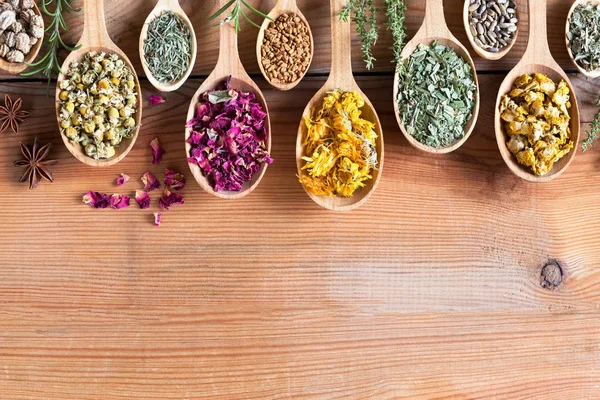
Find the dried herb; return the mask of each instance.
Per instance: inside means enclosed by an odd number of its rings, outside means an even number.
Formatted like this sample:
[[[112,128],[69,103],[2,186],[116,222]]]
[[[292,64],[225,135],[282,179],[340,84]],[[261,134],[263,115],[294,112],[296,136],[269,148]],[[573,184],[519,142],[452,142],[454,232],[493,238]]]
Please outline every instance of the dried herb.
[[[429,46],[420,44],[411,56],[398,65],[399,83],[398,103],[401,120],[408,133],[421,143],[434,148],[448,147],[465,136],[464,127],[471,118],[475,102],[476,88],[472,67],[452,49],[446,46],[440,45],[435,41]]]
[[[21,123],[25,122],[25,118],[29,116],[29,112],[21,110],[22,104],[22,99],[20,98],[13,102],[9,95],[5,93],[5,99],[4,106],[0,106],[0,133],[4,133],[9,127],[15,134],[19,134],[19,127]]]
[[[569,20],[569,31],[567,34],[569,45],[575,61],[583,68],[588,71],[594,71],[600,68],[600,5],[596,5],[589,3],[576,6]]]
[[[71,47],[65,44],[61,37],[61,31],[67,31],[68,29],[63,14],[73,11],[79,12],[81,8],[76,9],[72,7],[73,0],[42,0],[40,5],[43,13],[51,18],[51,22],[46,29],[49,34],[44,41],[44,45],[48,46],[44,56],[34,63],[28,65],[34,69],[21,73],[21,76],[32,76],[41,73],[48,78],[48,87],[49,89],[53,71],[61,72],[61,64],[58,57],[58,54],[61,48],[71,52],[76,50],[81,46]],[[54,12],[49,11],[48,6],[55,3]]]
[[[260,25],[251,20],[244,12],[242,9],[242,5],[256,14],[264,18],[274,21],[272,18],[253,7],[244,0],[231,0],[207,19],[211,21],[219,17],[228,9],[235,4],[233,9],[230,14],[229,14],[219,22],[219,25],[223,25],[232,21],[236,32],[236,33],[240,31],[240,16],[247,20],[250,24],[260,29]]]
[[[130,206],[130,197],[125,195],[117,194],[111,195],[94,191],[89,191],[83,196],[82,201],[86,204],[93,208],[98,209],[103,209],[108,208],[119,209],[126,208]]]
[[[350,19],[356,24],[356,29],[360,39],[364,60],[368,69],[372,69],[376,60],[373,55],[372,50],[378,39],[377,13],[382,11],[375,6],[375,0],[349,0],[342,10],[339,15],[340,19],[346,22]],[[394,42],[393,46],[394,58],[393,62],[399,64],[401,60],[400,54],[402,50],[406,36],[404,25],[406,6],[403,0],[385,0],[384,3],[387,20],[387,27],[391,32]]]
[[[501,118],[503,122],[504,131],[510,138],[507,143],[507,147],[520,164],[531,169],[538,177],[547,174],[552,168],[554,164],[572,150],[574,146],[569,125],[571,119],[568,110],[571,106],[570,99],[570,91],[565,81],[561,80],[558,85],[551,79],[545,75],[538,73],[531,75],[523,75],[516,79],[510,92],[502,97],[500,105]]]
[[[596,141],[600,135],[600,97],[596,102],[596,106],[599,108],[594,117],[591,124],[590,130],[587,131],[587,136],[582,145],[582,149],[584,152],[591,148],[594,141]]]
[[[116,180],[117,187],[118,186],[122,186],[127,182],[130,180],[130,176],[126,174],[122,173]]]
[[[150,143],[151,150],[153,159],[151,164],[159,164],[162,160],[162,158],[165,153],[164,149],[160,143],[158,138],[154,138]]]
[[[20,145],[24,159],[16,161],[13,164],[18,167],[26,167],[26,170],[19,180],[19,182],[29,181],[29,189],[35,189],[42,178],[50,182],[54,181],[53,175],[46,167],[57,164],[58,160],[47,160],[51,146],[51,144],[49,143],[41,147],[39,140],[36,136],[32,149],[21,142]]]
[[[156,95],[150,95],[148,99],[150,106],[155,106],[159,104],[161,104],[165,102],[165,100],[162,96]]]
[[[169,11],[156,17],[150,22],[147,33],[147,37],[144,41],[144,57],[146,64],[154,78],[160,82],[165,83],[169,83],[179,80],[185,73],[190,65],[191,57],[191,32],[185,21],[173,12]]]

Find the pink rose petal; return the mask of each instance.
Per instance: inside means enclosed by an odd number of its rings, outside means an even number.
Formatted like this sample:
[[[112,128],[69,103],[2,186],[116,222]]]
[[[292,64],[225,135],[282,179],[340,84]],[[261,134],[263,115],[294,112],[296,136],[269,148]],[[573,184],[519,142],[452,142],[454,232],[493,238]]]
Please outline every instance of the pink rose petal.
[[[149,103],[151,106],[155,106],[157,105],[165,102],[165,99],[162,97],[158,95],[150,95],[149,98]]]
[[[152,151],[153,161],[152,159],[152,164],[159,164],[162,160],[162,158],[165,153],[164,149],[163,148],[158,139],[159,138],[156,138],[150,142],[150,146]]]
[[[162,212],[155,212],[154,215],[155,220],[154,223],[155,226],[158,227],[161,225],[162,216]]]
[[[167,189],[166,188],[163,195],[159,200],[159,204],[161,208],[165,210],[169,210],[170,207],[174,205],[180,204],[184,204],[184,200],[183,196],[177,193],[173,193],[171,192]]]
[[[88,191],[83,197],[83,202],[93,208],[100,209],[108,208],[111,203],[111,199],[109,195],[93,191]]]
[[[130,178],[131,177],[126,174],[124,174],[122,173],[116,180],[117,186],[122,186],[128,181],[129,181]]]
[[[148,192],[152,191],[161,187],[160,182],[156,179],[152,173],[148,172],[145,172],[147,173],[144,173],[141,179],[144,184],[144,190]]]
[[[165,174],[164,183],[167,188],[175,191],[182,190],[185,186],[186,181],[184,175],[176,172],[169,169],[165,169]]]
[[[135,199],[141,209],[146,209],[150,207],[150,204],[151,200],[147,192],[146,192],[142,190],[137,190],[135,193]]]
[[[113,194],[110,198],[110,206],[115,209],[119,209],[129,207],[130,203],[130,197],[128,196],[123,195],[119,194]]]

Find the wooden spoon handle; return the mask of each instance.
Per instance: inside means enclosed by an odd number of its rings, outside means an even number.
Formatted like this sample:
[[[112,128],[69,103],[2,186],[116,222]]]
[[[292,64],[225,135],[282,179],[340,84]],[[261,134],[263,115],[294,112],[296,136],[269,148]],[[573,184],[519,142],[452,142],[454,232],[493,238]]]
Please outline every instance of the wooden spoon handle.
[[[181,8],[178,0],[158,0],[157,5],[162,5],[165,9],[174,11],[178,11],[182,9]]]
[[[339,15],[344,7],[346,0],[330,0],[331,38],[331,69],[329,79],[330,83],[341,87],[344,83],[343,78],[348,76],[352,77],[351,48],[351,25],[350,21],[347,22],[341,21]]]
[[[529,37],[526,51],[521,62],[525,62],[530,63],[535,62],[542,63],[546,62],[555,63],[550,52],[547,37],[547,27],[546,0],[529,0]]]
[[[225,72],[227,74],[233,74],[243,69],[239,55],[238,46],[238,37],[232,22],[228,22],[220,26],[220,38],[219,55],[217,65],[215,69],[219,69],[221,72]],[[227,0],[220,0],[219,5],[221,7],[227,3]]]
[[[84,22],[83,32],[80,41],[83,47],[90,47],[102,45],[110,47],[113,43],[108,34],[105,21],[104,10],[104,0],[84,0],[83,4]]]
[[[436,37],[444,37],[451,35],[445,21],[444,12],[443,0],[426,0],[425,17],[422,25],[417,34],[418,36],[423,38]]]
[[[276,6],[279,10],[293,10],[297,9],[296,0],[278,0]]]

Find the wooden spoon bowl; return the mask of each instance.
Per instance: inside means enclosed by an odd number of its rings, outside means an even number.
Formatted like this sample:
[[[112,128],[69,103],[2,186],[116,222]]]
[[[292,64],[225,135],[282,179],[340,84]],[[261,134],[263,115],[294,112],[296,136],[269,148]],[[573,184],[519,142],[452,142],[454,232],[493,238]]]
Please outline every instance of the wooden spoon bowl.
[[[463,17],[463,21],[467,37],[474,51],[482,58],[490,60],[498,60],[502,58],[507,54],[508,54],[516,42],[519,34],[520,14],[518,6],[515,10],[518,21],[516,24],[517,28],[514,37],[511,42],[497,52],[490,52],[480,47],[475,41],[475,39],[470,29],[469,8],[470,4],[470,0],[464,0]]]
[[[116,152],[114,156],[108,159],[95,159],[85,154],[84,148],[78,143],[73,143],[62,132],[60,135],[66,147],[73,156],[84,164],[95,167],[106,167],[116,164],[126,156],[132,148],[138,136],[142,117],[142,99],[141,88],[134,67],[123,51],[111,40],[107,32],[104,17],[104,2],[96,0],[84,0],[83,10],[84,14],[84,24],[83,33],[79,43],[81,47],[77,50],[72,52],[65,60],[61,68],[62,72],[58,77],[55,98],[56,114],[60,132],[60,113],[61,103],[59,98],[60,90],[59,83],[66,78],[65,74],[69,69],[70,64],[74,61],[80,61],[89,51],[103,52],[110,54],[117,54],[131,70],[134,76],[137,92],[138,108],[134,116],[136,127],[131,138],[125,139],[115,148]]]
[[[572,162],[577,150],[580,133],[580,122],[578,105],[574,89],[568,77],[552,57],[548,46],[546,28],[546,6],[544,0],[530,0],[529,9],[530,27],[536,27],[530,30],[528,47],[522,59],[509,73],[501,84],[496,101],[495,112],[495,133],[501,155],[511,171],[516,175],[530,182],[547,182],[561,175]],[[550,171],[545,176],[537,176],[528,168],[518,163],[515,156],[509,151],[506,144],[508,137],[504,130],[504,123],[500,117],[500,104],[503,96],[511,90],[515,80],[523,74],[532,74],[535,73],[542,73],[557,83],[561,80],[565,80],[570,90],[571,109],[569,108],[571,137],[576,146],[564,157],[555,163]]]
[[[195,117],[196,105],[201,95],[206,92],[213,89],[225,81],[231,76],[231,87],[241,91],[255,93],[257,100],[267,114],[266,126],[268,137],[266,145],[269,154],[271,150],[271,130],[270,119],[267,104],[263,95],[259,88],[248,75],[243,66],[240,59],[237,44],[237,34],[231,24],[225,24],[220,26],[220,51],[218,60],[214,70],[194,94],[188,110],[187,122]],[[250,194],[258,185],[265,174],[268,164],[262,163],[260,170],[253,175],[252,179],[244,184],[241,191],[215,191],[198,165],[188,162],[189,167],[198,184],[207,192],[217,197],[225,199],[238,199]],[[189,157],[191,146],[187,141],[191,135],[192,131],[191,127],[186,127],[185,140],[186,158]],[[226,0],[221,0],[221,7],[226,4]]]
[[[272,21],[269,19],[265,18],[257,37],[256,51],[258,64],[262,74],[266,80],[270,84],[275,88],[282,91],[286,91],[292,89],[301,81],[308,71],[314,55],[314,42],[312,32],[309,23],[298,7],[297,8],[296,0],[278,0],[275,6],[268,15],[273,21],[283,14],[293,14],[299,17],[307,26],[310,38],[310,58],[309,63],[306,69],[296,81],[289,83],[275,83],[270,80],[263,66],[262,59],[262,51],[261,51],[265,33]]]
[[[576,0],[572,5],[568,13],[568,14],[565,26],[565,40],[567,49],[570,59],[580,73],[587,77],[591,78],[595,78],[600,77],[600,68],[593,71],[588,71],[575,61],[574,56],[571,50],[570,42],[568,38],[569,29],[571,17],[576,7],[582,4],[589,4],[600,5],[600,0]]]
[[[465,135],[459,140],[447,147],[437,148],[426,145],[420,142],[408,133],[402,122],[397,101],[399,90],[399,75],[396,71],[394,82],[394,110],[398,124],[402,132],[410,144],[417,149],[434,154],[443,154],[451,152],[457,149],[468,140],[475,126],[478,117],[480,102],[479,86],[475,66],[467,50],[452,34],[448,28],[444,19],[443,0],[426,0],[426,11],[423,23],[421,27],[411,41],[406,44],[401,54],[402,60],[410,57],[420,43],[429,45],[436,40],[440,44],[451,48],[470,65],[473,72],[473,78],[477,88],[474,105],[471,118],[464,127]]]
[[[44,41],[44,38],[40,38],[35,45],[31,48],[29,53],[24,57],[24,62],[20,63],[13,63],[9,62],[3,58],[0,58],[0,70],[5,71],[11,74],[18,74],[25,70],[29,66],[26,64],[32,64],[39,53],[39,52]],[[42,16],[37,4],[34,3],[33,9],[36,15]]]
[[[320,108],[327,93],[334,90],[342,90],[346,92],[358,92],[366,104],[362,109],[362,117],[375,123],[375,130],[378,136],[376,147],[378,159],[378,168],[371,171],[372,179],[366,182],[366,186],[355,191],[352,197],[344,197],[338,196],[332,197],[315,195],[304,187],[305,191],[314,202],[325,208],[335,211],[347,211],[357,208],[366,202],[378,186],[384,162],[384,140],[380,121],[372,104],[365,94],[361,91],[352,74],[351,55],[351,24],[341,21],[338,16],[344,5],[344,0],[331,0],[332,65],[329,78],[320,90],[311,99],[304,110],[297,137],[296,152],[297,167],[299,177],[307,174],[302,168],[305,162],[300,158],[305,155],[303,144],[307,135],[306,118],[309,118],[314,108]]]
[[[157,4],[147,17],[145,21],[140,35],[139,46],[140,59],[142,64],[143,69],[150,83],[158,90],[162,92],[169,92],[177,90],[183,85],[190,75],[194,67],[197,54],[197,42],[195,32],[192,24],[189,18],[180,5],[178,0],[158,0]],[[145,58],[144,43],[148,36],[148,29],[151,22],[157,17],[169,11],[180,17],[187,26],[190,32],[191,42],[191,55],[190,62],[187,69],[181,77],[175,81],[164,83],[157,80],[148,67]]]

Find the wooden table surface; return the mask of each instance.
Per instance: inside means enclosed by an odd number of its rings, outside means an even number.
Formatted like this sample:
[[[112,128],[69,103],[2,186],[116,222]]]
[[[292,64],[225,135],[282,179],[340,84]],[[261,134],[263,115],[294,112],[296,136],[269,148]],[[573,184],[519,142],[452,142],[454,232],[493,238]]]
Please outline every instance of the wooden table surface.
[[[464,146],[457,152],[436,158],[413,149],[402,136],[393,116],[390,36],[382,27],[375,70],[365,71],[357,40],[354,46],[353,63],[358,82],[379,111],[385,133],[386,160],[379,189],[361,209],[345,214],[326,212],[311,201],[295,178],[295,139],[303,107],[326,79],[330,62],[329,7],[325,0],[297,0],[312,26],[317,46],[309,76],[291,93],[273,91],[258,74],[255,53],[256,30],[244,23],[240,46],[243,62],[263,90],[271,110],[274,162],[257,190],[242,200],[227,202],[204,193],[191,178],[184,154],[183,127],[190,98],[217,61],[218,32],[205,19],[217,8],[215,0],[183,0],[182,5],[193,21],[199,41],[199,56],[193,75],[179,91],[165,95],[165,104],[144,108],[143,125],[136,146],[124,161],[107,169],[93,169],[75,160],[64,147],[56,127],[53,99],[46,96],[44,80],[1,75],[1,91],[23,99],[24,107],[33,113],[19,135],[0,135],[0,399],[337,399],[600,399],[600,149],[578,154],[568,171],[550,184],[529,184],[512,175],[499,155],[493,131],[493,105],[500,82],[522,55],[526,45],[528,26],[524,12],[518,43],[503,61],[487,62],[473,54],[480,76],[482,103],[476,130]],[[160,177],[165,166],[186,173],[185,204],[165,213],[162,227],[153,227],[152,209],[94,210],[81,203],[81,196],[89,190],[115,192],[114,178],[125,172],[133,178],[123,189],[126,194],[140,188],[139,176],[148,169]],[[600,85],[577,74],[568,61],[563,35],[569,0],[548,0],[549,43],[554,56],[570,75],[578,95],[584,131],[589,127]],[[147,0],[106,0],[107,24],[112,37],[142,73],[137,46],[142,23],[155,2]],[[22,171],[11,164],[19,155],[19,141],[32,142],[36,135],[53,145],[52,156],[60,160],[54,170],[56,181],[32,191],[17,181]],[[445,0],[446,17],[454,34],[468,47],[462,23],[460,0]],[[549,260],[558,260],[565,276],[553,290],[542,284],[541,270]],[[408,32],[412,37],[423,18],[423,0],[409,0]],[[148,143],[158,136],[168,151],[161,166],[152,166]],[[82,29],[81,14],[69,16],[68,42],[75,43]],[[268,11],[276,0],[255,0],[251,3]],[[155,92],[142,77],[144,98]]]

